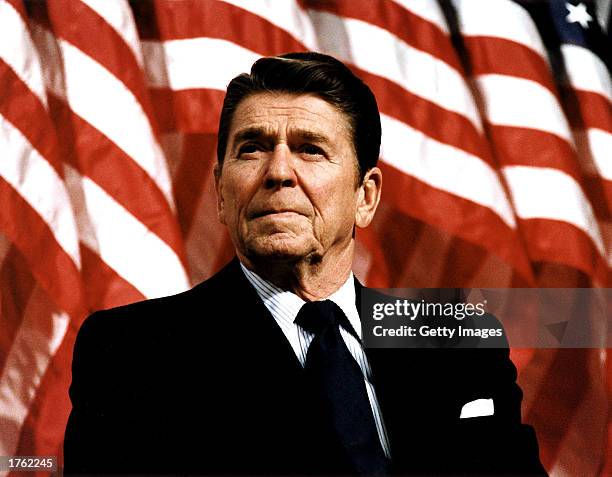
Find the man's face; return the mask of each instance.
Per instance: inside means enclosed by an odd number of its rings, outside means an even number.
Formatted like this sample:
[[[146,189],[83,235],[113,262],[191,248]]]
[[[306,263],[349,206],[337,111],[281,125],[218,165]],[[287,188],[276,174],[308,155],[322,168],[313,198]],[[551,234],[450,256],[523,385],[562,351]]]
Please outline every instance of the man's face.
[[[227,226],[238,255],[249,259],[290,260],[311,259],[315,261],[330,253],[340,253],[351,245],[354,225],[365,226],[372,218],[364,211],[364,187],[359,184],[357,163],[348,122],[343,113],[316,96],[279,93],[258,93],[244,99],[237,107],[231,124],[223,167],[216,173],[219,219]]]

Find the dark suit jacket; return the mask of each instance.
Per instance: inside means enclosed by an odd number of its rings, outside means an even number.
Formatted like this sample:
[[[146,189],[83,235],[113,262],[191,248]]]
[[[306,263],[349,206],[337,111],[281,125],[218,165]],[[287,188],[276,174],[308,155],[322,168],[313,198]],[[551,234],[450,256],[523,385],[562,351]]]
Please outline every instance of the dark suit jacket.
[[[211,279],[180,295],[142,302],[93,314],[81,327],[75,347],[70,395],[73,405],[65,437],[65,473],[100,473],[143,474],[162,473],[217,474],[287,474],[330,473],[323,458],[326,442],[309,420],[308,389],[304,386],[301,366],[287,340],[234,260]],[[520,423],[521,392],[515,382],[516,372],[506,349],[370,349],[366,351],[372,368],[374,383],[389,436],[393,460],[391,472],[399,474],[518,474],[543,473],[533,429]],[[459,420],[462,405],[477,398],[494,398],[495,416]]]

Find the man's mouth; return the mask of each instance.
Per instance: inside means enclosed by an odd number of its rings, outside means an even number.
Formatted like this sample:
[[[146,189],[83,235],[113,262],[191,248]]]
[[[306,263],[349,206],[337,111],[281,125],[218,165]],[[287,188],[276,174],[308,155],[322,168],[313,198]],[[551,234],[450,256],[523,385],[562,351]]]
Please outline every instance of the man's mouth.
[[[299,215],[303,215],[298,212],[294,210],[290,209],[272,209],[268,210],[257,212],[252,215],[253,219],[268,216],[282,216]]]

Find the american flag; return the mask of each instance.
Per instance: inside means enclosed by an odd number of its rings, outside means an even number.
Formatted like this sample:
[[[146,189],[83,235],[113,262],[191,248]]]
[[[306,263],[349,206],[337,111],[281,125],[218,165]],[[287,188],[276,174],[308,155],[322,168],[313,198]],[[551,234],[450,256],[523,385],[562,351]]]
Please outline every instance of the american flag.
[[[357,235],[356,273],[366,285],[380,287],[609,287],[612,261],[612,43],[609,30],[610,1],[414,0],[53,0],[43,1],[0,0],[0,455],[59,455],[70,405],[67,396],[72,348],[79,326],[90,311],[181,291],[215,273],[232,255],[231,243],[216,217],[213,181],[218,116],[227,83],[261,56],[315,49],[348,63],[372,88],[380,105],[383,129],[381,164],[385,178],[383,199],[374,224]],[[601,349],[511,350],[525,394],[522,416],[536,428],[546,469],[554,476],[612,475],[612,362],[604,343]]]

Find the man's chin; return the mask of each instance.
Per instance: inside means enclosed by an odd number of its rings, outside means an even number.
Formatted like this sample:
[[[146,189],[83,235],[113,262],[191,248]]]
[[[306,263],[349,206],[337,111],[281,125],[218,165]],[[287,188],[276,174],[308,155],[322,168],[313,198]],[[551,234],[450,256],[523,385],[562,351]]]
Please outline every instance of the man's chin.
[[[254,242],[247,247],[247,256],[251,258],[255,261],[278,262],[296,262],[304,259],[313,253],[313,247],[309,246],[300,241],[272,240],[268,240],[261,243]]]
[[[278,262],[295,262],[301,260],[305,254],[297,252],[298,251],[279,248],[268,248],[264,249],[253,249],[249,250],[248,256],[257,261]]]

